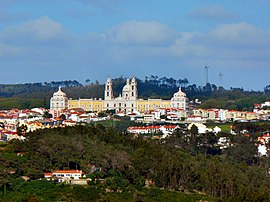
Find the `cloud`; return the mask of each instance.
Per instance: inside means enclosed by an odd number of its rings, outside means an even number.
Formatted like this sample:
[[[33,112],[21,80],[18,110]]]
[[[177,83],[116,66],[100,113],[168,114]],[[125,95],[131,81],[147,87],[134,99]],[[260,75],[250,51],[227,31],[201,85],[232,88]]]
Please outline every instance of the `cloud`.
[[[78,2],[79,2],[85,5],[90,5],[95,7],[105,12],[107,13],[105,14],[112,13],[119,13],[119,10],[117,8],[118,5],[120,5],[120,3],[126,2],[129,0],[72,0]]]
[[[270,41],[268,40],[270,37],[270,30],[259,28],[247,23],[243,22],[241,23],[237,23],[225,24],[218,26],[214,29],[206,33],[198,33],[194,32],[182,33],[173,45],[169,48],[172,57],[181,59],[191,63],[191,61],[200,61],[204,63],[215,63],[224,68],[237,68],[242,69],[259,67],[266,68],[266,63],[270,55]],[[228,63],[236,65],[234,65],[223,67]]]
[[[94,16],[94,13],[90,11],[86,11],[74,8],[71,9],[66,12],[66,14],[71,17],[82,18],[83,16],[83,18],[91,16]]]
[[[26,42],[41,43],[49,43],[49,41],[60,40],[63,36],[64,32],[64,28],[63,27],[60,23],[56,22],[45,16],[46,17],[41,17],[35,20],[31,20],[22,24],[6,28],[0,36],[3,40],[9,43],[22,43]]]
[[[270,35],[270,30],[262,29],[256,27],[247,23],[243,22],[240,23],[226,24],[224,24],[219,26],[208,34],[208,38],[207,41],[214,43],[218,45],[222,45],[231,46],[231,48],[241,47],[245,48],[250,47],[250,48],[257,47],[263,48],[264,47],[269,47],[270,43],[269,41]]]
[[[12,60],[11,57],[15,60],[19,58],[23,60],[27,58],[27,60],[32,61],[39,60],[44,62],[53,58],[57,55],[60,59],[60,54],[64,52],[68,45],[67,44],[71,42],[68,35],[65,31],[64,27],[58,22],[54,21],[47,17],[41,17],[36,19],[25,22],[15,26],[8,27],[1,32],[0,33],[0,58],[4,60],[7,59]]]
[[[32,71],[47,70],[48,77],[51,78],[50,72],[54,71],[56,79],[63,78],[80,78],[84,75],[93,75],[90,79],[97,79],[104,78],[104,72],[108,75],[118,76],[122,74],[129,74],[139,76],[143,76],[155,72],[156,75],[181,74],[189,71],[192,78],[197,76],[200,79],[199,73],[194,76],[194,71],[199,71],[206,64],[212,67],[216,67],[215,71],[225,72],[233,69],[238,71],[260,67],[262,69],[268,70],[270,54],[269,30],[259,28],[255,26],[244,22],[240,23],[233,23],[220,25],[205,33],[195,32],[185,32],[177,31],[165,24],[154,21],[129,21],[119,24],[104,32],[80,33],[70,33],[58,22],[46,17],[41,17],[34,20],[28,21],[19,25],[7,28],[0,33],[0,59],[1,66],[9,65],[20,69],[19,76],[23,73],[26,79],[28,75],[22,71],[26,68]],[[39,80],[43,80],[43,75],[39,75]]]
[[[171,28],[161,23],[153,21],[131,21],[127,22],[124,22],[108,31],[106,35],[109,40],[114,44],[128,46],[132,46],[136,45],[141,46],[154,46],[167,45],[173,43],[177,36],[177,32]]]
[[[236,15],[231,12],[226,11],[222,6],[218,5],[213,5],[211,6],[203,7],[192,10],[188,15],[189,18],[193,20],[206,21],[226,21],[230,21],[236,19]]]

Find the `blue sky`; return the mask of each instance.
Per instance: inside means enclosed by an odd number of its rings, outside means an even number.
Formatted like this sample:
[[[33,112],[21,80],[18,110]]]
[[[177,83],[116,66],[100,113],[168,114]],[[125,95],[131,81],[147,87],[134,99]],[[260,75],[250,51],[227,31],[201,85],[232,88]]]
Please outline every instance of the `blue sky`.
[[[87,80],[105,82],[108,76],[114,78],[122,75],[127,77],[134,76],[142,79],[146,76],[155,75],[161,77],[188,78],[190,82],[199,85],[205,85],[204,65],[209,65],[209,82],[219,85],[219,74],[223,73],[223,84],[226,88],[231,87],[242,87],[249,89],[261,90],[270,83],[270,15],[270,0],[239,0],[235,1],[191,0],[36,0],[0,0],[0,64],[1,72],[0,83],[13,83],[40,82],[56,80],[76,80],[83,82]]]

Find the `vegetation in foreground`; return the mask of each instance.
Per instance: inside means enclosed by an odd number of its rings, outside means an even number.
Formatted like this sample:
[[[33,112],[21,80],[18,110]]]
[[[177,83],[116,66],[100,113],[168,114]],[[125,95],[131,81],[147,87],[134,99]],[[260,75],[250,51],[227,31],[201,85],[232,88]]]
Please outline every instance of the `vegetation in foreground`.
[[[145,139],[140,137],[136,138],[132,135],[117,131],[113,128],[99,125],[89,127],[81,126],[40,130],[26,134],[28,140],[24,142],[14,140],[7,144],[1,145],[0,162],[0,199],[5,201],[11,199],[15,201],[31,200],[49,201],[74,200],[83,201],[92,197],[97,200],[123,201],[127,200],[142,201],[161,201],[165,198],[177,201],[190,201],[206,197],[210,200],[249,201],[270,201],[270,179],[267,173],[269,165],[269,157],[257,157],[257,148],[255,144],[257,139],[257,133],[247,136],[239,134],[235,136],[225,133],[216,136],[212,133],[200,134],[194,126],[188,134],[179,130],[170,137],[164,140],[157,140]],[[43,173],[56,169],[82,169],[92,181],[86,186],[73,186],[38,180],[43,177]],[[218,136],[226,136],[232,144],[227,148],[223,150],[216,146]],[[265,123],[261,125],[253,125],[257,132],[266,128],[270,125]],[[20,176],[26,176],[30,177],[30,182],[23,182]],[[102,170],[91,173],[93,165]],[[246,126],[240,125],[233,126],[240,130]],[[150,189],[145,188],[146,181],[150,182]],[[207,195],[193,194],[195,193],[203,193]]]
[[[122,190],[121,193],[116,191],[108,190],[108,186],[105,184],[98,184],[86,186],[72,185],[67,185],[62,183],[56,184],[50,181],[44,180],[37,180],[29,182],[25,182],[21,179],[17,179],[13,181],[12,180],[10,188],[13,191],[8,191],[5,195],[0,198],[4,201],[10,202],[19,201],[113,201],[117,202],[126,201],[167,201],[196,201],[201,200],[214,201],[216,200],[205,195],[193,193],[186,193],[164,190],[159,189],[155,187],[138,189],[134,186],[129,186]]]

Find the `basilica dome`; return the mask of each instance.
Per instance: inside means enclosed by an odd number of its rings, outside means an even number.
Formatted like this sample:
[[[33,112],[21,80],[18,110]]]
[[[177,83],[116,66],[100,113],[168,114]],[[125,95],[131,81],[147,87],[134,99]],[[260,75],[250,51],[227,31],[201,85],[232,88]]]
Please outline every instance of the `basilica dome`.
[[[123,90],[121,91],[125,92],[129,92],[131,90],[131,86],[128,84],[126,84],[123,88]]]
[[[53,94],[53,97],[66,97],[66,93],[65,93],[61,91],[61,87],[59,87],[59,90]]]
[[[178,92],[174,93],[174,97],[186,97],[186,93],[184,93],[181,89],[180,87]]]

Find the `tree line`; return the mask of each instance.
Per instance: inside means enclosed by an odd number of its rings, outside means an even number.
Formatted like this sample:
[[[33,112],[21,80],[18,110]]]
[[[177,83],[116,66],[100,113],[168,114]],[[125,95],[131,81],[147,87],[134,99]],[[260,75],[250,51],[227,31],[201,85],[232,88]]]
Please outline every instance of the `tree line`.
[[[158,78],[160,77],[152,75],[150,76],[146,76],[144,80],[137,78],[139,97],[144,98],[156,98],[171,99],[174,93],[178,91],[180,86],[190,100],[198,99],[203,102],[201,106],[203,108],[220,108],[251,111],[253,108],[253,104],[263,102],[269,99],[269,86],[265,87],[264,91],[246,91],[242,88],[234,88],[226,89],[221,86],[217,86],[213,84],[208,83],[204,86],[198,86],[195,84],[190,84],[187,78],[177,79],[164,77]],[[94,83],[87,79],[84,84],[81,83],[75,80],[44,82],[20,84],[0,84],[0,98],[10,98],[27,99],[31,104],[23,106],[28,108],[35,106],[34,102],[42,103],[42,107],[49,108],[49,100],[53,93],[61,86],[69,98],[77,99],[80,98],[104,98],[104,84],[97,81]],[[121,93],[123,87],[126,83],[126,78],[122,76],[113,79],[113,83],[114,95],[117,96]],[[23,107],[17,104],[13,107],[8,105],[7,102],[2,104],[10,108],[16,107],[20,108]],[[0,101],[0,108],[3,109],[1,104],[4,100]]]

